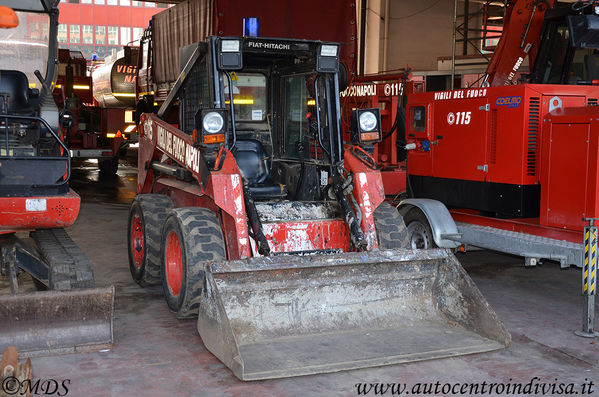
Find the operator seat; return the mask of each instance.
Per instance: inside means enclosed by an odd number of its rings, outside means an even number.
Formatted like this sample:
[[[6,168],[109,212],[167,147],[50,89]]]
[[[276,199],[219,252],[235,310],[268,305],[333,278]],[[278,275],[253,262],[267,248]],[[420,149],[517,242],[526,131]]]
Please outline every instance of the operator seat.
[[[14,114],[27,115],[34,112],[29,101],[30,91],[27,77],[23,72],[15,70],[0,70],[0,98],[0,110],[7,110],[9,114]],[[2,108],[5,99],[7,102],[7,109]]]
[[[249,189],[254,199],[260,200],[269,199],[284,198],[288,195],[286,187],[273,181],[270,174],[267,162],[267,156],[263,146],[258,140],[249,139],[247,140],[239,140],[236,142],[234,156],[241,173],[246,180],[247,178],[249,185]]]

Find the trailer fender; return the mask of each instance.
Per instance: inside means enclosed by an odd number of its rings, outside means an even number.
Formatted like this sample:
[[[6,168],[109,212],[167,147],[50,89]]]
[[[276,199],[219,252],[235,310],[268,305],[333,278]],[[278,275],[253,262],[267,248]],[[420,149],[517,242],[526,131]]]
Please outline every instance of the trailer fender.
[[[461,244],[453,239],[459,238],[459,233],[456,225],[451,215],[445,205],[436,200],[430,199],[406,199],[401,201],[397,208],[403,217],[409,211],[416,206],[426,217],[432,231],[434,240],[437,246],[444,248],[456,248]]]

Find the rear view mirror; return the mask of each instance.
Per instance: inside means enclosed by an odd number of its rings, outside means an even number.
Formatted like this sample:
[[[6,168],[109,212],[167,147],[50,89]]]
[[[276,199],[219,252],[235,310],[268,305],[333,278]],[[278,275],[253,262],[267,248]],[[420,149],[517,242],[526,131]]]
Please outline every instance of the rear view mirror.
[[[0,6],[0,28],[4,28],[6,29],[18,27],[19,23],[18,17],[16,13],[12,8],[5,6]]]

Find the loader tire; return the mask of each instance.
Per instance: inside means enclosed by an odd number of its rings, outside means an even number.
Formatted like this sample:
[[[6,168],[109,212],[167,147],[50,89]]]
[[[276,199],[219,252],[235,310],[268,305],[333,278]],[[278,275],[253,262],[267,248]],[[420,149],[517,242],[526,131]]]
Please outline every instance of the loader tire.
[[[403,218],[397,209],[388,203],[383,201],[374,212],[374,220],[379,246],[380,249],[400,249],[411,248],[407,229]]]
[[[177,317],[182,318],[197,316],[198,312],[200,296],[205,283],[204,274],[204,265],[206,261],[221,261],[226,260],[225,245],[219,221],[215,213],[205,208],[189,207],[191,208],[177,208],[170,212],[163,227],[161,248],[162,268],[162,280],[165,297],[169,308]]]
[[[434,240],[433,234],[427,218],[420,209],[415,207],[411,209],[405,214],[404,219],[407,226],[410,237],[410,245],[412,249],[427,249],[436,248],[437,246]]]
[[[161,284],[161,270],[160,249],[162,228],[169,211],[173,206],[173,202],[168,196],[160,194],[142,194],[136,196],[130,207],[128,223],[128,241],[129,267],[133,280],[142,287]]]

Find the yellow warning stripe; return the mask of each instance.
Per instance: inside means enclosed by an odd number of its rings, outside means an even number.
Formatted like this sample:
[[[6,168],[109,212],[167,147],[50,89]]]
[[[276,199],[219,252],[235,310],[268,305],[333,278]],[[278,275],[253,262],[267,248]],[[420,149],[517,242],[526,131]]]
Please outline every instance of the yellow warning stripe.
[[[584,260],[583,275],[584,273],[583,280],[583,292],[585,295],[588,291],[588,284],[589,262],[589,248],[591,244],[590,235],[590,228],[585,226],[584,241]]]
[[[595,252],[597,245],[597,230],[596,227],[593,231],[592,252],[591,268],[590,283],[590,289],[589,293],[592,295],[594,294],[595,290],[596,276],[595,278],[596,272],[596,259]]]

